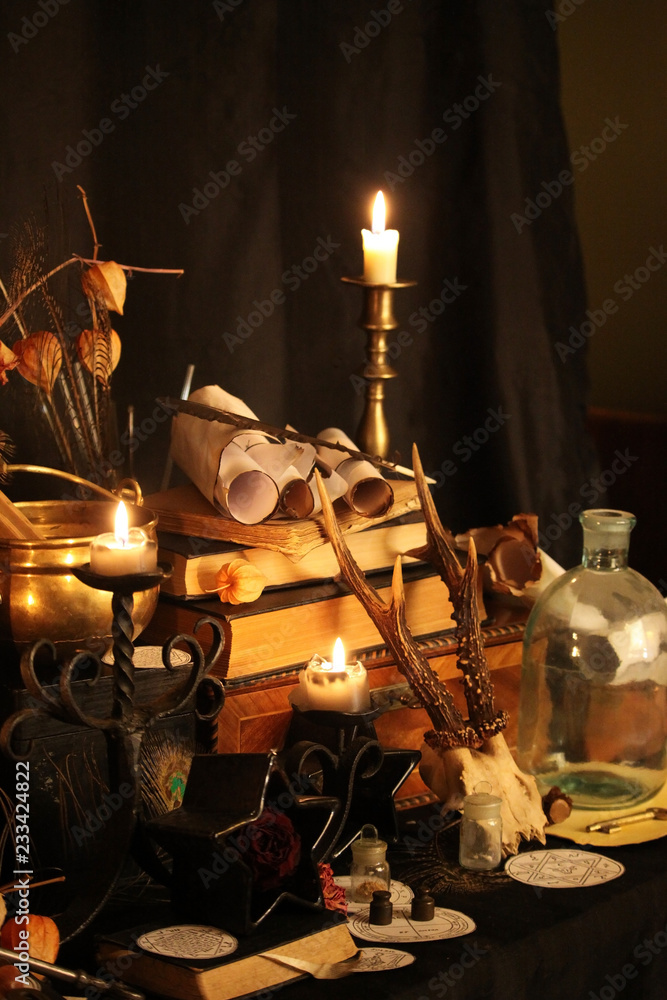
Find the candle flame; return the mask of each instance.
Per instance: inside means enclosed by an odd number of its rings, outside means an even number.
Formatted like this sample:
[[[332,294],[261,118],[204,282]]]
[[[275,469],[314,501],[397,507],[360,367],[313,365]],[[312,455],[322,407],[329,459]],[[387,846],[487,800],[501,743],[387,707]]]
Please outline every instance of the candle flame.
[[[333,671],[344,671],[346,663],[345,660],[345,650],[341,639],[339,636],[335,643],[333,653]]]
[[[384,197],[382,191],[378,191],[373,208],[372,221],[372,233],[381,233],[385,231],[385,226],[386,214]]]
[[[124,547],[128,544],[129,536],[128,516],[124,502],[120,502],[117,510],[115,522],[115,533],[116,537]]]

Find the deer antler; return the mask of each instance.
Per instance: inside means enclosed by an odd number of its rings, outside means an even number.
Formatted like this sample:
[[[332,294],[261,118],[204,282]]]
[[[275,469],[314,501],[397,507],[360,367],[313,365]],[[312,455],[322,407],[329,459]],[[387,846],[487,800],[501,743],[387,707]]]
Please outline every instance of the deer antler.
[[[442,524],[437,513],[433,499],[426,483],[422,465],[416,444],[413,444],[412,456],[415,481],[427,530],[427,541],[425,546],[407,554],[424,559],[435,568],[447,586],[455,611],[463,579],[464,572],[454,551],[455,547],[454,537]]]
[[[503,855],[516,853],[521,839],[545,841],[544,829],[546,822],[535,780],[518,769],[502,734],[507,721],[507,713],[495,709],[493,691],[481,633],[477,600],[477,562],[474,542],[470,545],[465,572],[461,569],[426,485],[416,446],[413,450],[413,466],[427,528],[427,545],[419,553],[433,564],[448,586],[457,624],[458,656],[470,719],[465,723],[448,690],[428,664],[411,634],[405,619],[405,605],[400,558],[395,562],[391,602],[387,606],[368,583],[349,551],[334,515],[332,505],[317,473],[326,530],[338,560],[342,576],[363,605],[392,653],[397,666],[421,701],[429,716],[434,728],[425,734],[420,771],[424,780],[434,791],[443,804],[443,810],[462,808],[464,797],[476,789],[481,781],[489,781],[501,800]]]
[[[338,561],[343,578],[360,601],[390,650],[397,666],[421,701],[429,716],[434,728],[433,737],[439,747],[479,747],[482,739],[475,729],[465,723],[448,690],[430,666],[411,634],[405,618],[405,601],[400,556],[396,560],[393,576],[391,601],[387,605],[368,582],[349,551],[335,516],[332,505],[317,469],[315,475],[322,503],[325,527]]]
[[[482,638],[477,600],[477,556],[474,540],[470,537],[466,567],[464,572],[454,551],[454,538],[442,525],[426,482],[417,446],[413,444],[412,456],[415,479],[427,530],[427,545],[414,554],[426,558],[436,569],[448,588],[453,607],[453,617],[457,624],[456,634],[458,646],[457,665],[464,675],[462,679],[468,710],[470,723],[483,741],[499,733],[506,727],[508,720],[507,712],[495,710],[494,693]],[[435,747],[441,745],[437,739],[426,737],[426,742]]]

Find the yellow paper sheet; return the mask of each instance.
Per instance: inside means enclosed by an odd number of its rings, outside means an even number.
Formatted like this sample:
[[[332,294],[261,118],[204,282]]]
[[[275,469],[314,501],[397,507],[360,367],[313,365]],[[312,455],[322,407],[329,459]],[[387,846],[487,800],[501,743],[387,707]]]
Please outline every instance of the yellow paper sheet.
[[[667,822],[653,819],[627,825],[612,833],[586,832],[587,825],[642,811],[655,806],[667,808],[667,783],[653,797],[638,805],[609,811],[598,809],[591,810],[573,809],[567,820],[562,823],[546,827],[547,834],[569,839],[580,845],[606,846],[611,847],[642,843],[667,835]]]

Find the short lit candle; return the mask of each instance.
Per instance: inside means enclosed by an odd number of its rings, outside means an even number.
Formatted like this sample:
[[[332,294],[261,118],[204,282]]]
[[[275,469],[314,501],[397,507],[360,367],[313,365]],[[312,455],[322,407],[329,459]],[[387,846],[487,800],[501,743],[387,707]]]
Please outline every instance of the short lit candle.
[[[127,511],[122,501],[118,507],[115,523],[115,531],[98,535],[90,544],[90,572],[105,576],[121,576],[155,571],[157,567],[157,543],[150,539],[142,529],[137,528],[129,529]]]
[[[362,233],[364,257],[364,270],[363,277],[366,282],[378,284],[390,284],[396,282],[397,254],[399,235],[398,230],[385,230],[385,205],[382,191],[379,191],[374,204],[372,219],[372,231],[362,229]]]
[[[326,661],[317,654],[313,656],[300,675],[301,707],[312,710],[352,713],[367,711],[370,707],[370,694],[367,673],[361,662],[346,663],[344,647],[339,637],[334,645],[333,662]]]

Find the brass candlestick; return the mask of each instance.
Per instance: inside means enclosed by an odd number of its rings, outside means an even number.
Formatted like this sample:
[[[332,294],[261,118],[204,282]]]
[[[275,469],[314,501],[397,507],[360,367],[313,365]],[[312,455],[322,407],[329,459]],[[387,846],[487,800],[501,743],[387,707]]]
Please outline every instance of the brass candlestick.
[[[362,313],[358,326],[367,332],[366,360],[357,373],[366,381],[365,402],[363,414],[357,431],[356,440],[361,450],[381,458],[388,458],[390,436],[384,409],[385,380],[397,377],[397,373],[389,363],[387,353],[387,334],[399,326],[393,314],[393,295],[395,289],[414,286],[417,282],[411,281],[378,284],[365,281],[363,278],[343,277],[342,281],[364,288],[364,299]]]

